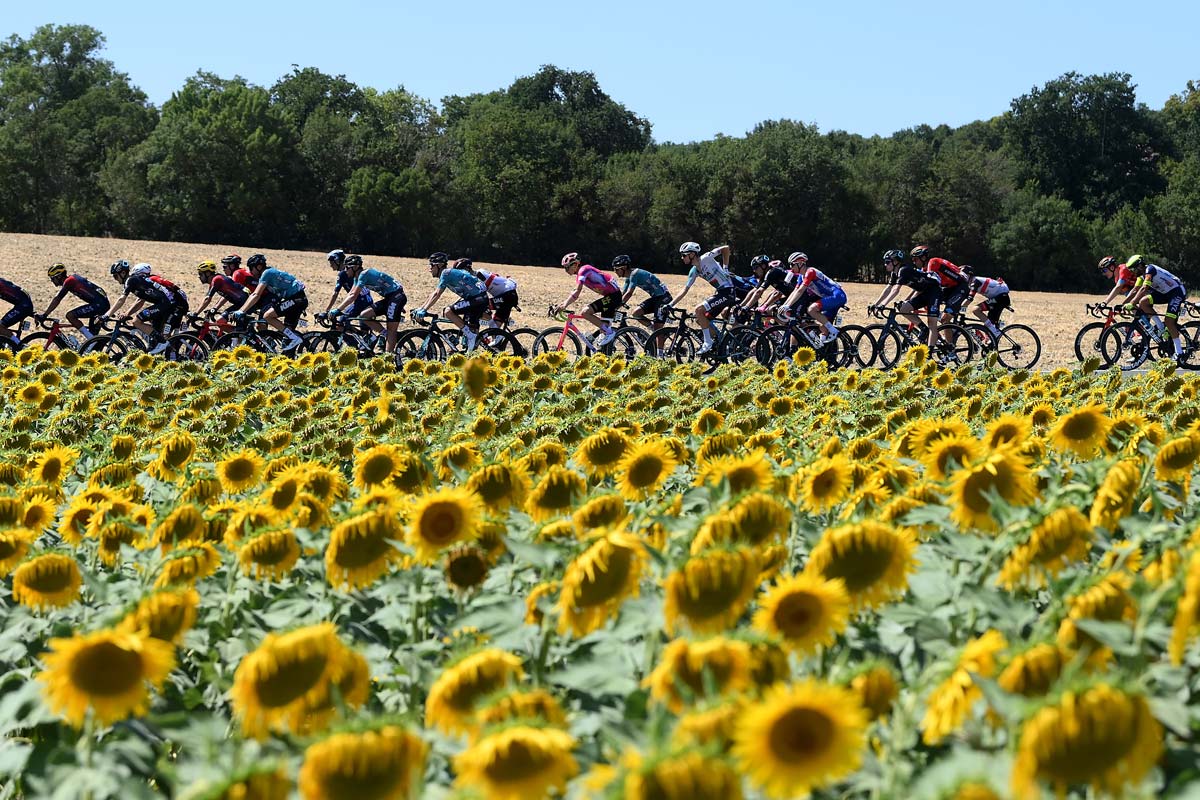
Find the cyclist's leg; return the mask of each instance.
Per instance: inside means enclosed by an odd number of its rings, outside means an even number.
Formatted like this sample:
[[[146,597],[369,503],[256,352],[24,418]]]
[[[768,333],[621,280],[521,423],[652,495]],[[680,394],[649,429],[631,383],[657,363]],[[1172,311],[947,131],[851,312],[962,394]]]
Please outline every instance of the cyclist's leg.
[[[1174,347],[1175,356],[1182,355],[1183,351],[1182,337],[1178,323],[1178,316],[1186,297],[1186,289],[1180,288],[1168,294],[1165,299],[1166,307],[1164,315],[1165,325],[1171,337]]]
[[[33,305],[21,305],[12,307],[0,320],[0,334],[19,345],[19,333],[22,322],[34,313]]]

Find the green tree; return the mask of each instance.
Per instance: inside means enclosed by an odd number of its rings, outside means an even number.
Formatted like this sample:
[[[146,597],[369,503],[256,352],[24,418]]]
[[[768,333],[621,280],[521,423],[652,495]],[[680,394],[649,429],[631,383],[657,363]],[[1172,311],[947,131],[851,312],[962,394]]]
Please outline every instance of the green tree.
[[[1095,273],[1089,250],[1089,226],[1086,218],[1065,199],[1040,195],[1029,185],[1010,197],[1008,216],[993,226],[990,235],[990,244],[996,266],[992,270],[995,275],[1003,277],[1012,285],[1023,289],[1060,290],[1078,286],[1080,277]]]

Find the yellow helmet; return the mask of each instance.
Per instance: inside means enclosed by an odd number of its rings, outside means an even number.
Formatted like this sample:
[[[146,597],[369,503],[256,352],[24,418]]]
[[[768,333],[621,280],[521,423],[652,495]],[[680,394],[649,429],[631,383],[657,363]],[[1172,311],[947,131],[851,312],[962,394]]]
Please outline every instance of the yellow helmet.
[[[47,273],[48,277],[51,278],[62,277],[66,275],[67,270],[64,264],[60,263],[55,263],[48,268]]]
[[[209,274],[216,274],[217,268],[215,261],[207,260],[202,262],[198,265],[197,270],[200,275]]]
[[[1126,266],[1128,269],[1136,271],[1145,267],[1145,257],[1139,254],[1135,254],[1128,257],[1126,261]]]

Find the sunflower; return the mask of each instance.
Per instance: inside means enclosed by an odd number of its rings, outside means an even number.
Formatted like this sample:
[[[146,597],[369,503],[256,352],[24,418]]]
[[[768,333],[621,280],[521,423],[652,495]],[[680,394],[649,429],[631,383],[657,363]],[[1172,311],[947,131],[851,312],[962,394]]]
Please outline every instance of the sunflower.
[[[1079,407],[1060,417],[1050,430],[1050,440],[1059,451],[1071,451],[1081,458],[1090,458],[1102,447],[1107,438],[1111,421],[1105,414],[1105,405],[1093,404]]]
[[[920,459],[926,469],[926,475],[935,480],[946,480],[957,470],[981,459],[985,452],[985,446],[973,438],[950,435],[935,439],[929,443]]]
[[[1002,500],[1012,505],[1025,505],[1037,498],[1036,477],[1023,458],[1008,450],[997,450],[972,466],[957,471],[952,478],[951,488],[953,503],[951,518],[963,529],[976,528],[983,530],[994,530],[998,525],[991,512],[992,505],[988,495],[993,491]]]
[[[585,479],[577,473],[564,467],[556,465],[549,468],[533,490],[525,504],[525,509],[534,520],[540,522],[568,513],[575,503],[586,493],[587,487]]]
[[[1154,717],[1145,698],[1102,683],[1080,692],[1066,692],[1057,703],[1044,707],[1027,720],[1022,727],[1012,774],[1012,794],[1021,800],[1042,797],[1038,783],[1048,783],[1062,797],[1071,786],[1090,786],[1098,794],[1122,795],[1126,786],[1139,783],[1157,763],[1163,751],[1163,733],[1161,725]]]
[[[695,749],[688,749],[647,760],[636,759],[624,780],[622,796],[628,800],[739,800],[743,797],[741,778],[727,762],[712,758]]]
[[[611,527],[620,523],[628,516],[629,512],[624,500],[619,494],[602,494],[593,497],[573,512],[572,518],[581,533],[593,530],[597,528]]]
[[[971,432],[969,427],[962,419],[950,417],[948,418],[922,418],[913,423],[906,436],[902,437],[904,445],[908,452],[901,451],[901,455],[910,455],[914,458],[919,459],[923,457],[929,445],[935,440],[948,437],[963,438],[971,438]]]
[[[655,437],[645,439],[630,447],[617,465],[618,480],[617,485],[623,497],[631,501],[646,499],[659,490],[679,464],[674,451],[664,439]]]
[[[567,733],[558,729],[516,726],[487,735],[453,758],[457,786],[478,790],[486,800],[523,800],[546,797],[552,788],[564,792],[567,781],[578,773],[578,765],[571,753],[576,741]]]
[[[341,676],[336,680],[323,683],[316,692],[306,697],[288,716],[287,725],[294,732],[302,735],[315,733],[327,729],[334,717],[345,709],[357,709],[363,707],[370,695],[372,680],[368,663],[363,656],[349,648],[343,647],[334,655],[340,662],[337,671]]]
[[[12,596],[18,603],[36,609],[44,609],[50,607],[64,607],[74,602],[79,596],[82,583],[81,572],[75,560],[66,554],[50,552],[37,556],[17,567],[12,576]]]
[[[725,426],[725,418],[723,414],[715,409],[711,408],[706,408],[698,414],[691,427],[691,432],[698,436],[706,436],[715,432]]]
[[[656,667],[643,681],[654,700],[665,705],[675,713],[679,713],[696,699],[707,696],[710,690],[716,695],[743,690],[752,685],[752,662],[750,646],[746,642],[722,637],[717,637],[696,643],[681,639],[670,642],[663,650]]]
[[[159,575],[154,583],[155,588],[164,588],[180,584],[193,585],[197,581],[212,575],[220,565],[221,561],[220,555],[212,543],[206,542],[195,543],[186,549],[173,551],[162,565]]]
[[[780,581],[760,598],[758,611],[754,615],[753,624],[756,629],[770,636],[776,637],[790,650],[802,655],[810,653],[821,646],[829,646],[846,627],[850,609],[850,599],[841,580],[828,580],[813,574],[798,574]]]
[[[0,577],[8,575],[25,557],[32,541],[36,538],[34,532],[18,528],[0,529]]]
[[[1022,695],[1026,697],[1038,697],[1048,694],[1059,677],[1071,657],[1057,645],[1042,643],[1033,645],[1014,656],[996,678],[998,685],[1009,693]]]
[[[142,600],[117,626],[117,630],[140,634],[172,644],[178,644],[186,632],[194,625],[200,600],[198,593],[192,588],[157,591]]]
[[[411,520],[406,535],[406,541],[413,549],[417,560],[428,565],[434,563],[443,551],[452,545],[472,541],[478,536],[480,524],[480,500],[475,494],[461,487],[441,489],[424,494],[415,503],[411,513]]]
[[[152,535],[151,544],[162,547],[164,551],[182,543],[202,540],[207,532],[207,522],[197,507],[189,502],[178,506],[158,524]]]
[[[554,696],[544,689],[525,690],[502,693],[484,701],[478,707],[477,714],[480,725],[485,728],[518,720],[529,722],[535,721],[547,726],[566,728],[567,718],[559,702]]]
[[[727,751],[731,745],[735,733],[737,721],[745,705],[745,697],[734,697],[726,699],[722,698],[700,702],[691,706],[679,719],[672,740],[681,745],[696,745],[713,747],[721,752]]]
[[[791,514],[782,503],[765,493],[755,493],[743,497],[730,509],[727,515],[730,525],[730,533],[733,541],[757,546],[781,541],[786,537],[791,519]]]
[[[923,731],[923,741],[927,744],[936,744],[960,727],[970,713],[976,701],[982,698],[982,691],[975,683],[973,675],[990,678],[996,674],[998,654],[1008,646],[1005,638],[998,631],[989,630],[981,636],[973,639],[964,646],[949,677],[933,689],[927,701],[927,709],[921,724]]]
[[[476,706],[486,697],[524,676],[520,658],[503,650],[489,648],[471,654],[443,670],[430,688],[425,703],[425,723],[449,734],[468,732],[477,730]]]
[[[511,507],[522,507],[531,490],[531,480],[526,470],[519,466],[508,462],[500,462],[483,466],[471,474],[466,483],[466,487],[477,495],[489,510],[495,512],[502,512]]]
[[[14,526],[24,528],[39,534],[50,528],[54,521],[56,512],[56,505],[53,499],[38,492],[24,501],[24,508],[20,518]]]
[[[387,483],[396,475],[402,471],[404,453],[394,445],[380,444],[361,452],[356,459],[354,473],[355,478],[354,483],[356,487],[365,490]]]
[[[459,592],[468,592],[480,588],[487,577],[491,565],[487,554],[482,548],[472,545],[460,545],[449,550],[444,558],[443,573],[447,582],[451,588]]]
[[[887,716],[899,693],[899,685],[892,669],[882,664],[876,664],[858,672],[850,681],[849,688],[857,695],[862,706],[872,721]]]
[[[631,446],[631,441],[627,434],[619,428],[610,426],[600,429],[582,441],[576,449],[572,457],[584,470],[592,478],[602,478],[617,471],[624,456]]]
[[[1190,478],[1193,468],[1200,457],[1200,437],[1182,436],[1171,440],[1162,445],[1155,458],[1155,472],[1157,480],[1179,482]]]
[[[768,691],[761,701],[747,706],[737,724],[732,752],[741,773],[768,797],[785,798],[804,796],[843,777],[858,768],[866,742],[867,715],[854,693],[846,689],[813,680],[804,680],[789,686],[779,686]]]
[[[1142,470],[1139,462],[1133,459],[1124,459],[1110,467],[1096,493],[1090,512],[1090,521],[1093,526],[1115,530],[1120,520],[1131,513],[1142,481]]]
[[[162,443],[162,449],[157,459],[151,463],[147,469],[152,475],[162,480],[176,480],[182,477],[184,467],[191,461],[196,452],[197,442],[189,432],[177,430],[166,438]]]
[[[59,446],[54,446],[42,452],[35,461],[30,474],[30,479],[37,483],[58,486],[70,472],[73,466],[79,457],[79,452],[70,448]]]
[[[559,614],[558,631],[579,637],[597,629],[618,612],[622,603],[629,597],[637,594],[639,581],[645,566],[647,556],[639,539],[625,532],[610,532],[594,540],[586,550],[568,564],[560,584],[561,589],[556,606]]]
[[[133,715],[145,713],[149,705],[148,685],[159,688],[175,664],[173,647],[166,642],[134,633],[111,630],[102,630],[91,634],[77,633],[70,638],[56,638],[49,641],[50,652],[41,657],[46,668],[36,676],[44,685],[43,692],[47,705],[74,727],[81,729],[89,708],[101,724],[108,725]]]
[[[1044,585],[1046,576],[1056,575],[1069,564],[1085,560],[1091,548],[1092,526],[1087,518],[1074,506],[1063,506],[1050,513],[1031,531],[1028,541],[1014,547],[1000,569],[996,583],[1011,590],[1025,580],[1037,587]]]
[[[1074,621],[1081,619],[1091,619],[1108,622],[1133,621],[1137,615],[1136,601],[1128,591],[1134,580],[1126,573],[1113,572],[1104,576],[1080,593],[1067,598],[1068,616],[1061,623],[1058,633],[1058,644],[1068,649],[1084,649],[1093,651],[1097,660],[1107,659],[1107,649],[1091,636],[1078,628]]]
[[[790,498],[812,513],[819,513],[829,509],[841,502],[849,493],[853,487],[853,470],[851,462],[844,455],[832,455],[819,459],[800,471],[793,477],[790,489]]]
[[[386,726],[379,729],[356,733],[338,733],[309,746],[305,751],[298,777],[298,787],[303,800],[332,800],[349,797],[379,800],[405,800],[413,795],[414,783],[423,773],[429,746],[416,735],[398,726]]]
[[[1180,666],[1183,662],[1188,640],[1200,620],[1200,550],[1196,550],[1190,557],[1183,583],[1183,592],[1177,604],[1172,627],[1172,632],[1168,647],[1168,653],[1172,664]]]
[[[233,686],[230,692],[234,713],[241,721],[243,734],[263,739],[269,731],[285,727],[289,721],[302,720],[307,707],[321,703],[327,695],[330,685],[343,679],[348,665],[342,644],[338,639],[332,623],[323,623],[280,634],[268,634],[258,647],[243,657],[235,672]]]
[[[299,545],[291,528],[265,531],[251,535],[238,547],[238,558],[244,574],[252,574],[256,580],[282,580],[294,567],[300,555]]]
[[[233,495],[247,491],[257,486],[261,480],[265,464],[264,460],[257,451],[250,449],[244,449],[216,463],[215,467],[217,477],[225,493]]]
[[[736,495],[746,492],[767,489],[773,484],[773,475],[765,454],[762,450],[754,450],[743,456],[719,456],[704,461],[697,471],[695,485],[719,485],[727,480],[731,492]]]
[[[881,522],[865,521],[840,526],[826,530],[818,544],[812,550],[804,572],[830,580],[839,579],[844,583],[854,609],[875,607],[904,592],[908,585],[908,573],[915,569],[916,562],[913,556],[916,545],[914,534],[910,530],[897,528]]]
[[[693,631],[707,633],[720,632],[736,622],[748,605],[758,584],[761,562],[758,552],[752,549],[711,550],[691,558],[678,570],[667,576],[663,583],[665,597],[663,610],[667,632],[672,634],[681,620]]]
[[[402,555],[391,542],[402,539],[403,531],[394,514],[385,509],[369,511],[341,522],[331,531],[325,554],[326,576],[331,586],[355,589],[368,586],[402,560]]]
[[[449,481],[455,478],[456,472],[469,473],[477,467],[481,461],[480,454],[477,447],[472,444],[460,444],[451,445],[438,453],[434,459],[437,475],[444,481]]]
[[[17,397],[21,402],[33,406],[39,406],[46,397],[45,387],[39,382],[34,381],[26,384],[18,390]]]
[[[291,795],[293,784],[285,769],[270,762],[255,764],[248,769],[239,771],[220,784],[212,785],[210,790],[201,796],[205,800],[287,800]]]

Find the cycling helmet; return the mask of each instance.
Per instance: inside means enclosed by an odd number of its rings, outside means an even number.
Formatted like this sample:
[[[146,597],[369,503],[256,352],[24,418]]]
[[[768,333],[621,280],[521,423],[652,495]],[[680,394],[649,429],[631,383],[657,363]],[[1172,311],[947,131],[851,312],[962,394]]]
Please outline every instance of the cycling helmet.
[[[473,271],[473,261],[469,258],[459,258],[453,263],[453,268],[468,271]]]
[[[240,265],[242,261],[241,256],[235,253],[226,256],[221,259],[221,265],[230,266],[236,267]]]
[[[197,270],[200,275],[211,274],[216,274],[216,264],[211,260],[202,262],[198,265]]]
[[[929,254],[929,247],[924,245],[915,246],[910,252],[910,256],[914,258],[927,258]]]
[[[449,258],[447,254],[439,251],[432,254],[429,258],[429,263],[432,265],[447,265]]]
[[[771,260],[769,255],[762,254],[754,257],[751,261],[750,264],[751,269],[755,269],[761,266],[765,267],[770,264]]]
[[[779,268],[783,266],[783,262],[777,259],[769,262],[768,268]]]
[[[1102,258],[1097,265],[1098,270],[1102,271],[1116,266],[1117,262],[1115,257],[1110,255]]]
[[[808,257],[805,253],[797,251],[790,254],[787,260],[790,265],[799,262],[808,262]]]
[[[1144,256],[1138,254],[1130,256],[1126,261],[1126,266],[1131,270],[1136,270],[1144,268],[1146,264]]]
[[[349,256],[345,256],[343,265],[348,268],[361,268],[363,265],[363,260],[361,256],[357,255],[351,255]]]
[[[67,272],[65,265],[61,263],[56,263],[47,268],[47,274],[49,278],[56,278],[65,276]]]
[[[337,266],[342,266],[346,260],[347,257],[344,251],[340,249],[331,250],[327,255],[327,260]]]
[[[969,265],[961,265],[958,269],[968,277],[974,277],[974,270],[973,266]]]
[[[151,273],[152,269],[150,264],[146,263],[140,263],[134,266],[130,274],[133,276],[139,276],[148,277]]]
[[[560,263],[564,268],[568,267],[572,264],[580,261],[579,254],[576,252],[570,252],[562,257]]]
[[[883,258],[885,262],[890,261],[897,261],[902,263],[904,259],[904,254],[902,250],[896,249],[892,249],[885,252]]]
[[[611,266],[613,269],[630,267],[632,263],[631,257],[627,255],[618,255],[613,260]]]
[[[128,261],[123,259],[115,262],[110,266],[110,274],[115,276],[119,273],[128,273],[130,269],[130,265]]]
[[[679,255],[690,253],[697,254],[701,253],[702,249],[698,243],[689,241],[682,244],[679,248]]]
[[[246,262],[246,266],[249,268],[262,267],[266,267],[267,261],[264,254],[259,253],[251,256]]]

